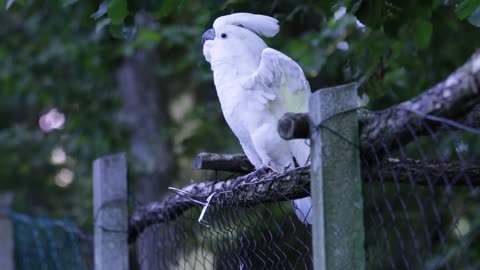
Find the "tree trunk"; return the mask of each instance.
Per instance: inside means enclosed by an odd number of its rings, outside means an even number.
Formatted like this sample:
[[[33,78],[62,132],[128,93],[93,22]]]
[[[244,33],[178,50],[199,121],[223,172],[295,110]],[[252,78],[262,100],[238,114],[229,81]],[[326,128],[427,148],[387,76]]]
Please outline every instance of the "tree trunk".
[[[159,60],[154,50],[141,49],[125,59],[117,71],[117,79],[124,104],[124,111],[130,128],[131,162],[129,168],[135,177],[131,191],[142,204],[161,200],[170,184],[175,180],[176,164],[171,139],[168,129],[170,120],[168,112],[168,98],[167,91],[159,87],[158,79],[154,72],[153,67]],[[158,244],[162,242],[162,234],[170,230],[162,224],[162,228],[151,228],[137,243],[137,256],[141,269],[157,269],[160,262],[160,252],[162,252],[162,256],[168,256],[164,252],[173,252],[171,248],[164,245],[160,251]],[[156,26],[152,19],[145,13],[139,13],[136,17],[137,26],[155,30]]]

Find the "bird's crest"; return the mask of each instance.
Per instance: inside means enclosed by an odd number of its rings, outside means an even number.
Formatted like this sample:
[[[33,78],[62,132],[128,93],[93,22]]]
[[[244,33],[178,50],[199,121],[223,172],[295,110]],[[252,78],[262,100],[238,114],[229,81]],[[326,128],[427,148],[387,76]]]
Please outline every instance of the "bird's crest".
[[[259,35],[267,37],[272,37],[276,35],[279,31],[278,20],[272,17],[263,15],[247,13],[233,13],[235,14],[226,15],[218,18],[214,21],[213,25],[214,29],[221,26],[228,25],[233,25],[240,26],[253,32]]]

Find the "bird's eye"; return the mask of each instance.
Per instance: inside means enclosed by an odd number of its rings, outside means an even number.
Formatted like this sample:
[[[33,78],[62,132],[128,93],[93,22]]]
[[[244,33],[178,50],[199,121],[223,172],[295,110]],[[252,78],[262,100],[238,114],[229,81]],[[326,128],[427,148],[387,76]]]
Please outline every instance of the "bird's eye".
[[[225,39],[226,37],[227,39],[227,34],[226,33],[222,33],[221,36],[221,38]]]

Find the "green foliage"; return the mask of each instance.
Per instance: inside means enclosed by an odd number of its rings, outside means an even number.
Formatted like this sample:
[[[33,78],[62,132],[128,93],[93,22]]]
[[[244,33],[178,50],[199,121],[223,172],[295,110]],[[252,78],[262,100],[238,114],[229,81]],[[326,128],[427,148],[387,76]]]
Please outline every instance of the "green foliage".
[[[433,27],[431,23],[426,21],[420,21],[416,23],[416,25],[414,37],[414,46],[420,49],[424,49],[428,47],[430,43],[432,36],[433,31]]]
[[[471,15],[480,5],[480,1],[478,0],[464,0],[459,4],[455,10],[456,13],[460,19],[464,19]]]
[[[93,30],[96,23],[89,17],[96,6],[85,4],[72,4],[66,7],[36,1],[25,3],[24,7],[0,14],[0,21],[3,26],[0,30],[1,45],[0,90],[1,99],[0,120],[1,155],[0,162],[4,169],[0,172],[1,188],[15,191],[15,208],[27,211],[63,216],[71,216],[81,223],[91,220],[91,184],[91,161],[99,155],[124,149],[126,132],[120,123],[119,107],[122,102],[115,93],[114,76],[111,72],[112,60],[119,57],[113,46],[116,41],[96,35]],[[40,131],[38,118],[52,108],[56,108],[67,116],[64,129],[47,132]],[[62,169],[71,170],[74,174],[74,182],[64,189],[55,184],[55,178]],[[52,150],[59,147],[68,155],[64,163],[57,165],[51,163]]]
[[[164,0],[162,1],[162,5],[161,8],[155,13],[157,14],[161,17],[168,16],[175,12],[173,11],[179,10],[183,6],[183,2],[185,1],[171,0]]]
[[[123,0],[87,1],[69,0],[56,1],[0,0],[1,7],[9,10],[0,12],[0,60],[0,141],[0,180],[0,189],[16,190],[16,207],[23,210],[60,216],[71,215],[80,223],[91,223],[91,161],[100,155],[129,149],[129,134],[114,73],[124,58],[143,50],[154,50],[159,60],[148,64],[158,77],[161,93],[167,92],[172,105],[187,96],[192,99],[164,130],[174,137],[176,154],[187,162],[179,168],[186,174],[190,174],[189,161],[199,151],[230,152],[239,151],[238,143],[223,120],[212,81],[210,68],[203,58],[200,37],[216,17],[234,12],[250,12],[271,15],[279,19],[281,30],[277,36],[266,41],[273,47],[286,53],[302,65],[313,89],[355,81],[362,81],[360,90],[370,96],[370,109],[381,109],[413,97],[444,78],[480,47],[480,11],[478,0],[450,1],[381,0],[365,1],[297,1],[291,0],[267,1],[227,0],[223,1]],[[38,118],[52,107],[66,114],[66,127],[47,133],[39,130]],[[75,172],[75,181],[68,188],[55,185],[54,178],[63,167]],[[142,11],[155,19],[156,27],[152,29],[135,24],[135,15]],[[55,147],[63,148],[69,158],[63,165],[53,165],[49,159]],[[476,139],[466,135],[465,140],[470,146],[472,156],[479,155]],[[442,150],[451,149],[451,145],[440,143]],[[346,14],[340,16],[342,6]]]
[[[124,20],[128,14],[127,5],[127,1],[125,0],[111,0],[110,4],[108,8],[108,15],[111,20],[112,24],[120,24],[124,22]]]

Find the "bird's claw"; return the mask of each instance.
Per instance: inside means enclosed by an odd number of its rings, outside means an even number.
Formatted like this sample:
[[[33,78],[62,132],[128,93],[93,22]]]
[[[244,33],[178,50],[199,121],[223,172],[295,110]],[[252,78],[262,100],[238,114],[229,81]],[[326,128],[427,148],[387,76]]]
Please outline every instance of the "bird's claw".
[[[266,166],[264,166],[246,175],[247,178],[251,179],[255,178],[259,178],[264,175],[270,172],[271,170],[272,169]]]

